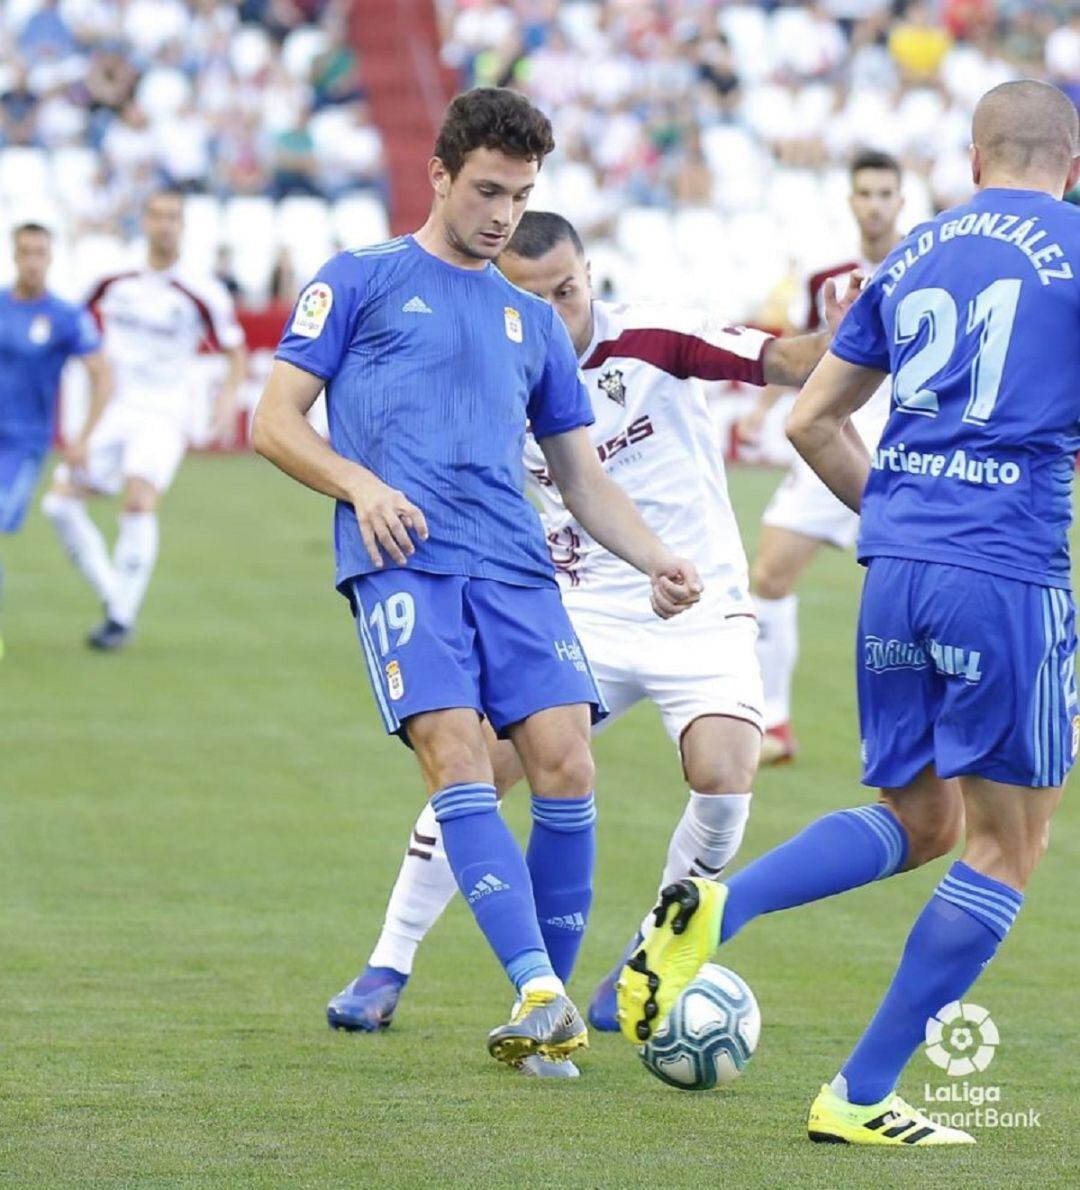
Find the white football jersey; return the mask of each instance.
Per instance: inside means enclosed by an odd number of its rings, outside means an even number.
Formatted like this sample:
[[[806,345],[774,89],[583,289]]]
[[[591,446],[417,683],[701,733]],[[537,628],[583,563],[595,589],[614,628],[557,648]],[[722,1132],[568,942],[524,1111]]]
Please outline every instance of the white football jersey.
[[[721,443],[700,381],[734,379],[757,385],[764,384],[762,356],[769,334],[729,323],[704,311],[642,304],[620,305],[593,301],[594,335],[580,362],[597,421],[588,430],[605,471],[631,496],[649,526],[672,551],[695,562],[711,595],[738,614],[751,614],[746,558],[728,493]],[[527,489],[538,505],[564,601],[570,611],[600,608],[604,614],[637,621],[652,618],[649,579],[594,541],[568,511],[548,475],[542,451],[530,435],[526,444]]]
[[[180,265],[164,270],[144,268],[102,278],[86,303],[103,330],[104,349],[114,373],[116,401],[142,406],[185,422],[191,411],[192,387],[191,362],[204,345],[211,351],[231,350],[244,342],[230,293],[214,277],[191,275]]]

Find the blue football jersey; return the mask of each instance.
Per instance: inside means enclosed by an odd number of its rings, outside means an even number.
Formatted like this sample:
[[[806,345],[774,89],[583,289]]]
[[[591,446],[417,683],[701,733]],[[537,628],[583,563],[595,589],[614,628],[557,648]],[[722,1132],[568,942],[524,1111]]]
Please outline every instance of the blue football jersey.
[[[343,252],[332,258],[302,292],[276,354],[281,359],[325,379],[331,446],[401,491],[423,511],[431,534],[407,565],[420,571],[493,579],[530,586],[553,584],[553,572],[537,514],[524,496],[522,455],[527,422],[538,439],[592,424],[593,416],[568,333],[550,305],[510,284],[492,264],[480,270],[460,269],[429,254],[409,235],[371,248]],[[339,502],[334,516],[338,585],[375,569],[364,548],[352,506]]]
[[[888,257],[842,323],[831,350],[845,361],[892,372],[892,403],[889,421],[876,452],[862,505],[859,559],[887,556],[945,563],[1065,589],[1071,580],[1067,535],[1072,513],[1072,486],[1080,429],[1080,210],[1041,192],[990,188],[914,230]]]
[[[0,290],[0,438],[22,442],[29,448],[40,449],[50,444],[55,426],[56,402],[61,372],[69,357],[85,355],[99,350],[101,343],[97,327],[88,312],[47,292],[37,299],[24,301],[16,298],[10,289]]]

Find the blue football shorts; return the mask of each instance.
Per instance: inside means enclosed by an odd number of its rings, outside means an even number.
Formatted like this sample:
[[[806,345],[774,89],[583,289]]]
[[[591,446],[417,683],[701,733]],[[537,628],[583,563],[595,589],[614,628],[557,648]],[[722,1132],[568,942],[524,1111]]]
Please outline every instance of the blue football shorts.
[[[865,784],[885,788],[903,787],[930,763],[940,777],[971,775],[1020,786],[1049,787],[1061,785],[1073,762],[1080,736],[1075,675],[1076,641],[1073,604],[1070,592],[949,565],[879,557],[871,560],[864,584],[858,629],[857,680]]]
[[[15,533],[23,523],[39,478],[47,452],[39,447],[0,437],[0,532]]]
[[[388,732],[408,741],[402,725],[414,714],[463,706],[487,717],[497,734],[504,737],[508,727],[540,711],[559,705],[589,704],[594,725],[608,713],[582,648],[564,608],[557,586],[525,587],[492,580],[395,568],[352,578],[347,589],[378,709]]]

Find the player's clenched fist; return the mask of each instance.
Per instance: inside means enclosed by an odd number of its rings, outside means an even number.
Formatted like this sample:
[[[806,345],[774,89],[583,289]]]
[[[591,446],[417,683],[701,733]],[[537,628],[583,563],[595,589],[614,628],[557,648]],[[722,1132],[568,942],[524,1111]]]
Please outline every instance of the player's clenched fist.
[[[671,618],[698,602],[703,590],[703,584],[696,568],[689,560],[670,555],[649,571],[652,585],[651,604],[657,615],[665,619]]]
[[[408,558],[416,552],[410,531],[421,541],[428,539],[428,530],[423,513],[401,492],[389,486],[370,473],[364,473],[350,489],[349,496],[354,507],[361,535],[368,554],[377,568],[384,566],[380,545],[397,565],[405,565]]]

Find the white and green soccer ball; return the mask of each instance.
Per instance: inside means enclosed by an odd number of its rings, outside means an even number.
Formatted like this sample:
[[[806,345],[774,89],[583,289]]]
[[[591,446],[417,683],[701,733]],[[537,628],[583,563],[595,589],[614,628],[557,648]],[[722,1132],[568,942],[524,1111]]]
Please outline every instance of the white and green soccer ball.
[[[707,1090],[727,1084],[739,1075],[751,1058],[758,1044],[761,1025],[760,1009],[752,991],[743,979],[733,971],[715,964],[706,964],[676,1000],[666,1019],[639,1051],[641,1059],[650,1072],[667,1084],[683,1090]]]

